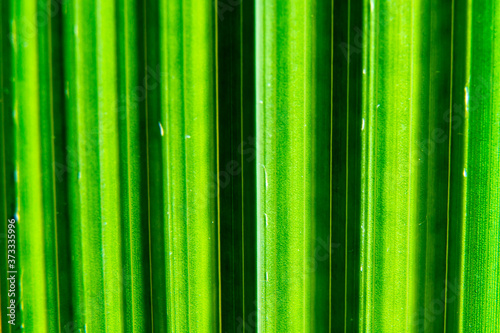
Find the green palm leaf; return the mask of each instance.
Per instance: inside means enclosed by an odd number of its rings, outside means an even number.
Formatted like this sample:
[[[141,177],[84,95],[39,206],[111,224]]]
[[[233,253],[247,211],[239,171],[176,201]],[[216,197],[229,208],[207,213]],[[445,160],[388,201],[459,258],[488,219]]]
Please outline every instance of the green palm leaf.
[[[325,323],[321,318],[314,318],[315,306],[315,288],[321,296],[328,288],[328,278],[322,277],[315,281],[316,229],[328,245],[329,218],[328,214],[330,186],[328,180],[329,143],[330,91],[321,89],[323,84],[330,85],[330,46],[331,8],[326,2],[270,1],[257,1],[256,13],[257,25],[256,35],[257,77],[257,238],[257,283],[258,307],[260,312],[258,326],[260,332],[308,331],[314,328],[315,320]],[[321,306],[325,310],[329,304],[326,299]],[[317,64],[314,59],[321,59]]]
[[[162,137],[163,184],[165,193],[164,217],[165,221],[164,232],[166,242],[165,255],[167,278],[167,294],[163,296],[167,301],[168,330],[172,332],[189,331],[215,331],[218,326],[218,263],[217,244],[218,240],[217,195],[217,178],[213,179],[216,169],[217,137],[216,78],[215,58],[216,42],[214,35],[215,10],[210,3],[202,1],[163,1],[160,5],[160,61],[168,75],[162,77],[161,105],[163,110],[157,131]]]
[[[488,332],[498,330],[500,308],[497,301],[500,294],[498,269],[500,257],[500,249],[498,245],[500,225],[499,214],[500,193],[499,188],[499,154],[500,134],[497,83],[499,79],[496,67],[499,60],[496,50],[499,46],[496,36],[500,21],[494,1],[457,1],[455,5],[454,42],[455,56],[453,60],[454,71],[452,97],[453,109],[450,118],[450,128],[452,132],[451,147],[450,220],[448,284],[452,283],[448,290],[449,297],[457,300],[448,306],[447,317],[447,331],[474,332],[481,331]]]
[[[500,20],[495,0],[349,0],[317,1],[279,0],[147,0],[31,1],[2,1],[0,19],[0,216],[3,220],[0,231],[0,277],[1,331],[58,332],[495,332],[500,325],[499,221],[500,199],[500,130],[498,57]],[[9,323],[11,312],[16,314],[16,326]],[[7,278],[16,275],[14,285]]]
[[[41,142],[42,128],[46,130],[46,112],[52,112],[46,108],[48,94],[40,95],[41,87],[49,88],[45,85],[47,72],[38,75],[38,65],[39,53],[46,51],[38,48],[38,30],[32,22],[36,22],[37,8],[36,2],[11,4],[10,11],[12,38],[12,104],[14,129],[12,135],[14,139],[15,162],[13,171],[15,184],[15,207],[17,250],[14,254],[19,258],[15,266],[8,266],[10,271],[16,271],[20,279],[18,284],[24,287],[18,291],[19,308],[23,309],[18,319],[19,327],[34,327],[38,324],[42,331],[48,331],[50,325],[57,329],[58,312],[57,289],[53,284],[57,279],[57,268],[54,253],[55,245],[52,231],[54,227],[54,211],[49,198],[44,202],[44,194],[51,196],[53,187],[42,178],[45,173],[50,172],[50,156],[42,161],[42,149],[47,147]],[[41,278],[29,273],[29,270],[40,272]],[[44,237],[47,230],[50,238]],[[35,306],[38,301],[41,306]],[[46,252],[46,256],[40,255]]]
[[[444,309],[433,312],[432,319],[425,314],[436,301],[444,306],[441,294],[445,288],[447,174],[446,169],[448,138],[447,125],[443,116],[449,108],[450,40],[446,22],[451,20],[451,7],[445,3],[420,1],[404,2],[366,1],[364,19],[365,31],[363,70],[363,117],[361,125],[362,140],[361,253],[360,276],[361,290],[360,331],[386,332],[441,331],[443,327]]]

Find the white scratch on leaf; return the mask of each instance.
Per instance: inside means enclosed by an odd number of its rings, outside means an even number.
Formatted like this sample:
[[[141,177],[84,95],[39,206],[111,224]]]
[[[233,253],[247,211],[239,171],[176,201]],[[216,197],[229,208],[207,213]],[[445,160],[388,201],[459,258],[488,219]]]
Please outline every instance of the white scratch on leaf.
[[[164,136],[164,132],[163,128],[160,121],[159,123],[158,121],[159,129],[160,127],[160,132],[161,136]]]
[[[265,174],[265,183],[267,189],[268,186],[268,178],[267,171],[265,165],[261,164],[262,168],[263,167]]]
[[[468,84],[464,87],[464,91],[465,95],[464,93],[465,97],[464,95],[465,103],[465,109],[468,114],[469,110],[469,89]]]

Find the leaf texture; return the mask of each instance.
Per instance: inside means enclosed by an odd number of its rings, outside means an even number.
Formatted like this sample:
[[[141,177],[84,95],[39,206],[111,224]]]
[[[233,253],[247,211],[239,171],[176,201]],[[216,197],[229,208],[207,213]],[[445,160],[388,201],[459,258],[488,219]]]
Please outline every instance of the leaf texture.
[[[218,132],[217,117],[215,55],[216,44],[215,9],[209,2],[193,0],[189,1],[164,1],[160,3],[160,62],[169,74],[162,77],[161,101],[162,109],[158,132],[161,136],[163,168],[165,238],[166,242],[165,257],[167,277],[167,294],[163,296],[167,301],[167,315],[171,321],[167,326],[170,332],[189,331],[216,331],[219,324],[219,295],[218,233],[217,190],[216,164]]]
[[[452,98],[453,106],[450,118],[451,141],[450,218],[448,269],[448,283],[453,283],[448,290],[449,297],[456,300],[448,306],[447,317],[447,332],[455,331],[466,332],[493,332],[498,330],[500,308],[497,301],[500,294],[498,273],[500,249],[498,245],[500,225],[499,214],[500,200],[499,183],[499,154],[500,134],[498,100],[498,41],[499,17],[495,1],[457,1],[455,5],[454,44],[456,51],[453,62],[454,70]],[[459,52],[464,56],[458,57]],[[464,22],[463,26],[457,22]]]
[[[495,0],[313,0],[145,0],[19,0],[0,3],[0,267],[0,324],[4,332],[498,332],[500,313],[500,233],[500,129],[498,57],[500,20]]]
[[[364,16],[365,31],[363,67],[363,107],[361,124],[362,148],[361,177],[361,222],[360,305],[359,330],[369,332],[390,332],[443,331],[444,308],[433,311],[431,316],[426,315],[434,302],[441,302],[441,293],[445,291],[446,243],[447,155],[449,133],[443,116],[449,108],[450,52],[450,38],[447,28],[441,21],[451,20],[451,8],[447,3],[420,1],[403,2],[365,1]]]
[[[273,1],[257,1],[256,10],[257,30],[256,34],[257,123],[257,286],[257,305],[260,312],[258,326],[261,332],[312,331],[316,320],[324,322],[321,318],[314,318],[316,291],[327,290],[329,281],[321,275],[315,279],[317,241],[315,231],[323,237],[328,234],[328,194],[330,190],[328,180],[329,141],[330,93],[322,89],[323,84],[330,85],[330,49],[323,46],[331,43],[329,36],[331,7],[325,2]],[[327,308],[327,299],[317,311]],[[322,59],[318,64],[313,59]],[[327,236],[323,241],[330,242]]]

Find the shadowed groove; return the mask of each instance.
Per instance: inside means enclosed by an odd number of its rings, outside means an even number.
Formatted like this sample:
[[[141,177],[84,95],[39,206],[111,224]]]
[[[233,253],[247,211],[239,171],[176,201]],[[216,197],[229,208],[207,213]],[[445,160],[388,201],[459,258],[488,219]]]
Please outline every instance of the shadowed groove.
[[[253,24],[254,3],[250,1],[242,1],[233,5],[221,0],[218,4],[218,47],[219,159],[219,168],[220,233],[221,287],[221,328],[223,332],[255,332],[257,328],[254,317],[256,312],[255,295],[255,266],[254,262],[255,244],[255,186],[255,88],[253,68],[255,60],[252,41],[254,37]]]

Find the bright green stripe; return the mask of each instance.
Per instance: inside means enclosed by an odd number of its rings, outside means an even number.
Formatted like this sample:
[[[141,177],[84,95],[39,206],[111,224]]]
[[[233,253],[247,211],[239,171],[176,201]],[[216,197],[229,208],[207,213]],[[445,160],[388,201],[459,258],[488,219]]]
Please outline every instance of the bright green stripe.
[[[161,64],[166,75],[162,77],[162,117],[156,131],[161,132],[163,141],[164,188],[167,194],[165,208],[166,225],[164,230],[168,239],[165,253],[167,269],[167,301],[168,331],[173,332],[185,331],[200,332],[214,332],[218,327],[217,229],[215,156],[216,148],[215,116],[214,29],[214,7],[212,3],[200,0],[180,1],[162,1],[160,8]]]
[[[36,324],[37,331],[48,331],[47,302],[47,281],[39,276],[45,276],[46,270],[44,259],[44,222],[42,194],[42,174],[40,136],[40,116],[38,62],[36,6],[34,2],[23,1],[14,4],[11,10],[13,41],[13,60],[12,65],[13,79],[13,101],[16,153],[16,166],[17,228],[17,268],[19,280],[22,289],[18,290],[21,312],[19,318],[19,324],[27,330],[34,332]]]
[[[70,187],[69,191],[72,240],[71,244],[73,273],[73,302],[75,310],[75,328],[90,331],[105,329],[103,283],[103,266],[102,262],[99,169],[97,96],[95,52],[95,22],[91,14],[95,6],[94,2],[76,2],[69,5],[65,29],[67,45],[65,58],[72,63],[66,67],[66,90],[68,109],[68,140],[70,171]]]
[[[91,331],[104,330],[106,326],[103,269],[103,254],[101,234],[102,223],[101,216],[99,154],[99,122],[97,84],[96,43],[96,24],[94,15],[95,1],[77,2],[65,4],[65,73],[66,83],[65,87],[68,122],[68,134],[69,198],[72,262],[72,282],[75,329]]]
[[[120,172],[122,228],[124,240],[122,244],[124,272],[123,281],[125,324],[125,331],[150,331],[149,276],[149,267],[147,227],[147,200],[145,170],[146,164],[141,161],[145,159],[145,132],[140,128],[144,123],[144,112],[140,112],[145,92],[144,80],[139,80],[143,71],[139,62],[142,45],[139,41],[139,24],[142,20],[137,12],[139,4],[134,0],[123,0],[118,2],[118,45],[119,87],[118,112],[120,143]]]
[[[162,112],[162,120],[158,125],[162,136],[162,142],[166,142],[167,153],[163,147],[164,174],[164,186],[167,193],[164,208],[167,221],[166,227],[167,237],[166,255],[167,273],[167,296],[167,313],[171,319],[167,324],[170,331],[189,330],[189,287],[188,276],[189,272],[188,261],[188,248],[186,201],[187,197],[186,188],[186,172],[185,168],[186,156],[185,147],[184,92],[183,67],[184,63],[182,31],[182,1],[161,1],[160,21],[165,22],[161,29],[161,44],[169,48],[163,47],[161,61],[163,67],[168,76],[161,79],[165,90],[162,94],[162,106],[166,112]],[[176,157],[172,160],[171,153],[176,151]],[[166,168],[176,162],[175,167]],[[171,260],[172,255],[180,259]],[[178,220],[177,224],[172,222]]]
[[[104,313],[107,331],[113,330],[119,332],[123,331],[123,294],[122,263],[121,252],[122,248],[120,212],[119,154],[117,101],[118,99],[116,57],[117,53],[116,42],[116,5],[114,0],[96,0],[96,27],[97,81],[99,148],[100,193],[101,244],[103,259],[103,273]]]
[[[73,286],[75,310],[75,328],[89,331],[105,329],[117,331],[123,331],[124,319],[123,304],[122,247],[120,211],[118,116],[117,109],[118,94],[116,64],[116,40],[115,3],[111,1],[98,1],[91,3],[74,3],[65,8],[65,39],[67,64],[66,69],[66,93],[68,108],[68,146],[70,174],[70,210],[72,237]],[[94,10],[99,15],[93,16]]]
[[[17,241],[17,267],[19,282],[22,287],[18,291],[21,311],[17,322],[29,332],[44,332],[48,330],[47,295],[47,280],[43,278],[46,274],[45,257],[44,226],[44,216],[42,194],[42,179],[40,115],[38,56],[36,2],[21,1],[14,4],[11,9],[12,29],[13,36],[12,45],[13,101],[16,153],[16,171]]]
[[[362,137],[362,206],[360,283],[361,287],[360,330],[368,332],[413,332],[425,327],[428,331],[434,322],[442,322],[444,314],[444,302],[440,293],[444,291],[444,273],[441,268],[445,266],[444,228],[447,215],[440,213],[446,205],[447,176],[438,178],[435,169],[447,155],[444,115],[449,99],[442,91],[449,87],[449,64],[440,61],[440,57],[448,58],[450,36],[435,22],[446,21],[451,14],[446,6],[419,0],[410,1],[365,1],[364,8],[366,39],[364,43]],[[440,302],[441,309],[431,308],[433,301]],[[432,319],[425,313],[432,311]]]
[[[72,236],[72,244],[73,285],[75,312],[75,328],[83,330],[92,331],[105,329],[105,320],[103,316],[105,312],[103,289],[103,272],[101,234],[99,159],[98,143],[99,145],[96,83],[95,42],[95,22],[92,13],[96,3],[92,2],[74,2],[69,10],[72,17],[65,25],[65,34],[72,35],[66,51],[74,53],[65,57],[74,57],[72,66],[66,66],[69,73],[66,93],[71,107],[68,116],[70,123],[68,127],[69,145],[74,156],[73,168],[70,172],[70,212]],[[73,40],[74,46],[70,44]]]
[[[256,9],[257,40],[257,203],[258,237],[257,241],[258,325],[260,332],[306,332],[314,328],[314,275],[313,262],[317,249],[314,245],[317,201],[322,196],[316,196],[313,188],[321,193],[329,194],[328,171],[328,155],[317,162],[326,166],[326,177],[321,181],[317,181],[316,157],[322,156],[315,150],[329,146],[329,131],[320,131],[321,125],[328,122],[330,94],[319,95],[320,84],[316,75],[330,72],[330,66],[313,66],[316,56],[314,46],[323,43],[330,43],[329,35],[317,34],[316,19],[318,12],[329,13],[326,2],[290,1],[258,1]],[[328,207],[317,225],[328,227]],[[323,284],[315,286],[318,293],[325,293],[328,288],[328,280]],[[326,108],[320,97],[326,97]],[[327,298],[322,308],[328,309]],[[330,52],[325,52],[328,60]],[[326,84],[330,81],[327,75]]]
[[[454,232],[455,240],[461,247],[452,247],[450,255],[460,258],[450,263],[449,281],[456,281],[455,285],[451,286],[448,292],[460,295],[457,303],[449,307],[448,324],[447,331],[474,332],[496,332],[500,324],[500,307],[498,300],[500,293],[500,249],[498,245],[500,234],[500,151],[500,88],[498,84],[500,77],[498,66],[500,62],[499,44],[500,19],[498,2],[494,1],[470,1],[457,1],[457,10],[465,10],[468,14],[464,27],[456,25],[455,35],[461,34],[461,39],[456,38],[458,51],[466,47],[462,62],[455,62],[453,105],[453,152],[456,163],[452,165],[450,209],[453,213],[451,221],[455,224]]]

